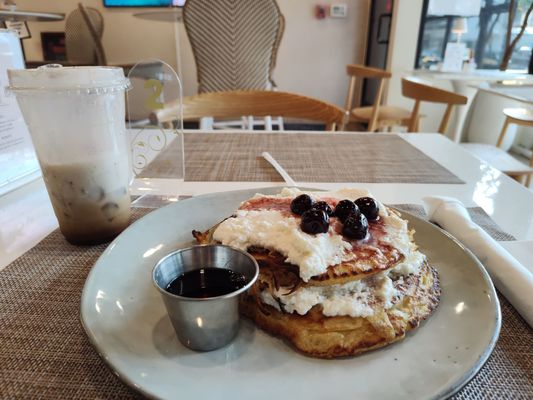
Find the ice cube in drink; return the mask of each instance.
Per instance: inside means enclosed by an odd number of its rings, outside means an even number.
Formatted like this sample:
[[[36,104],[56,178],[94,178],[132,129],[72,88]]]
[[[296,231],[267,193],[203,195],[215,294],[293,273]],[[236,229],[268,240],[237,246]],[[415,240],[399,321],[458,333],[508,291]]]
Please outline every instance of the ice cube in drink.
[[[68,241],[74,244],[94,244],[107,242],[112,239],[128,225],[130,216],[130,200],[129,191],[127,186],[129,169],[129,161],[127,155],[117,158],[105,157],[77,163],[56,165],[46,164],[41,165],[46,185],[61,231]]]

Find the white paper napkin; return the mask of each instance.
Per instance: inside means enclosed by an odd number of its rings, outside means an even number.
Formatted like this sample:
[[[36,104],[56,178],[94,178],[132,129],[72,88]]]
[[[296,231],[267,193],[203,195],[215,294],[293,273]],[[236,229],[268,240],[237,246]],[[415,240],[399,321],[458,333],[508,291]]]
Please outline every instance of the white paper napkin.
[[[526,320],[530,326],[533,326],[533,274],[521,264],[505,249],[479,226],[472,221],[466,209],[460,201],[451,197],[432,196],[423,198],[424,206],[430,220],[436,222],[444,229],[454,236],[466,247],[472,251],[484,265],[498,290],[503,294]]]

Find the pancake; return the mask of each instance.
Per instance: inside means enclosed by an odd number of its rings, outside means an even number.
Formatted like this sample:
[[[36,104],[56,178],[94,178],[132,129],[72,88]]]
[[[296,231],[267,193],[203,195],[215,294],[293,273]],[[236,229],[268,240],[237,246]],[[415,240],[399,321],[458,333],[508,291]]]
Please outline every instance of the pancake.
[[[235,214],[205,232],[192,231],[200,244],[221,243],[248,251],[258,262],[260,269],[258,280],[240,299],[241,312],[264,330],[286,339],[299,350],[310,356],[328,358],[354,355],[390,344],[403,338],[407,332],[414,329],[436,309],[440,298],[440,287],[437,271],[429,265],[427,259],[418,249],[411,230],[398,212],[379,203],[379,219],[370,222],[367,236],[361,240],[351,240],[342,235],[342,222],[332,216],[327,232],[315,235],[304,233],[299,226],[300,217],[290,211],[291,200],[303,192],[296,189],[284,189],[279,195],[269,196],[257,195],[241,204]],[[353,199],[370,195],[366,191],[345,190],[334,192],[307,192],[317,201],[325,201],[333,208],[343,198]]]
[[[378,221],[369,221],[369,237],[363,241],[343,239],[347,246],[343,251],[341,261],[332,265],[327,265],[321,272],[304,278],[299,267],[297,275],[304,280],[304,284],[322,286],[345,283],[354,280],[358,280],[391,268],[405,260],[405,256],[417,248],[412,241],[412,232],[408,230],[407,225],[397,212],[382,205],[382,214]],[[194,231],[193,234],[199,243],[206,243],[219,242],[247,251],[255,257],[260,264],[272,264],[285,269],[294,271],[294,263],[289,262],[288,254],[281,254],[280,250],[265,243],[264,246],[252,245],[243,246],[236,240],[217,240],[216,233],[222,231],[228,224],[235,231],[248,229],[239,225],[240,221],[233,223],[232,218],[244,220],[250,216],[250,212],[273,211],[283,216],[285,224],[292,223],[292,229],[297,230],[299,218],[290,211],[290,203],[293,198],[257,197],[243,203],[236,212],[241,213],[228,218],[205,232]],[[342,237],[342,223],[333,216],[330,220],[329,235]],[[339,199],[321,196],[320,200],[325,201],[334,209]],[[392,243],[391,236],[394,240],[399,237],[403,237],[401,247]],[[270,227],[274,230],[275,226]]]
[[[315,306],[304,315],[285,312],[261,301],[261,284],[256,285],[242,297],[240,307],[243,314],[251,319],[260,327],[271,334],[285,338],[300,351],[312,356],[322,358],[332,358],[344,356],[351,356],[388,345],[404,338],[406,333],[418,327],[437,307],[440,297],[440,287],[436,270],[425,263],[419,275],[412,275],[401,283],[397,281],[395,285],[402,295],[393,306],[387,309],[377,305],[373,306],[374,311],[371,315],[364,317],[338,316],[329,317],[324,315],[321,306]]]

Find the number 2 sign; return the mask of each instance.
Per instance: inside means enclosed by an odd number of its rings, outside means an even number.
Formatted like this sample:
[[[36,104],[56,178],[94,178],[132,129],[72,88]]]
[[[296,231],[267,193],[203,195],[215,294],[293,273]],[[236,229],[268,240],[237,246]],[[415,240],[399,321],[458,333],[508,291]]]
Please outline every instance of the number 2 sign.
[[[163,90],[163,83],[156,79],[149,79],[144,83],[144,88],[153,90],[153,94],[149,96],[145,103],[146,108],[151,111],[164,108],[164,104],[159,101],[161,94]]]
[[[172,156],[172,178],[177,179],[184,179],[182,100],[182,87],[180,79],[174,70],[166,63],[160,60],[151,59],[139,62],[127,73],[132,87],[127,93],[127,111],[129,132],[131,136],[133,171],[136,175],[142,174],[147,165],[157,157],[167,146],[171,146]]]

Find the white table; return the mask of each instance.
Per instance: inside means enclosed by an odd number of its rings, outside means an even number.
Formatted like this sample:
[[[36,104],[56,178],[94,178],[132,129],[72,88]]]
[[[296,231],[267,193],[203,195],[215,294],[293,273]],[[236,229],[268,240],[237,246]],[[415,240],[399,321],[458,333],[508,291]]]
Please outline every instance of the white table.
[[[0,10],[0,20],[5,21],[59,21],[64,19],[65,14],[59,13],[49,13],[37,12],[18,10]]]
[[[533,104],[533,83],[526,81],[514,81],[516,82],[497,83],[479,82],[471,84],[469,87],[477,92],[470,114],[468,132],[468,142],[489,144],[495,146],[505,120],[505,116],[502,111],[505,108],[521,107],[532,108]],[[514,142],[519,129],[516,125],[511,124],[508,128],[502,147],[506,151],[510,149]],[[527,128],[521,128],[522,133]]]
[[[416,70],[415,75],[430,79],[450,81],[455,92],[467,97],[468,101],[466,105],[456,107],[454,124],[452,128],[452,137],[455,142],[460,143],[464,138],[465,122],[473,99],[477,92],[477,88],[474,84],[505,81],[512,81],[533,84],[533,75],[506,72],[497,70],[481,70],[454,72],[444,72],[425,70]]]
[[[532,83],[504,84],[494,84],[484,83],[476,85],[472,85],[473,87],[482,92],[486,92],[512,100],[518,101],[528,105],[533,105],[533,81]]]
[[[422,197],[429,195],[446,195],[458,198],[467,206],[480,206],[506,231],[519,239],[533,239],[533,192],[496,170],[480,161],[458,145],[439,134],[402,134],[407,141],[464,180],[467,184],[361,184],[357,182],[335,183],[315,183],[297,182],[303,186],[330,189],[352,186],[367,187],[377,198],[386,203],[410,203],[421,204]],[[39,179],[0,198],[0,269],[31,248],[58,226],[42,180]],[[172,179],[139,179],[134,181],[131,190],[132,194],[187,195],[197,195],[206,193],[249,188],[280,186],[280,182],[182,182]]]

